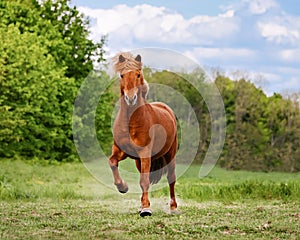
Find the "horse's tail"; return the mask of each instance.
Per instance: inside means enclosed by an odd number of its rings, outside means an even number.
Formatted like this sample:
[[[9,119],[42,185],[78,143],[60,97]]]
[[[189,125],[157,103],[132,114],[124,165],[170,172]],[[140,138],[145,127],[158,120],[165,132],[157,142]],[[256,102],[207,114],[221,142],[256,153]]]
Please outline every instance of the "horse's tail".
[[[161,179],[162,175],[166,174],[167,170],[167,164],[168,164],[164,156],[157,159],[152,159],[151,164],[150,175],[149,179],[151,184],[156,184]]]

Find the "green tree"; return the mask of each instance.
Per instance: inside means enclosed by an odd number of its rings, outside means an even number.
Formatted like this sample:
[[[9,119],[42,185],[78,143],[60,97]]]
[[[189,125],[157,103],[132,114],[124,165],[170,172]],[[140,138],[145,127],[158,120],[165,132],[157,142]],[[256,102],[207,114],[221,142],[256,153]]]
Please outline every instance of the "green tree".
[[[11,157],[17,154],[33,157],[55,158],[68,153],[72,152],[72,146],[71,139],[65,135],[71,134],[65,131],[70,128],[71,116],[67,114],[72,111],[72,103],[77,89],[74,80],[64,77],[64,69],[58,67],[53,57],[47,53],[46,47],[39,43],[39,37],[32,33],[25,33],[21,34],[18,28],[13,25],[9,25],[6,29],[0,28],[0,37],[1,41],[0,52],[1,60],[0,65],[1,73],[1,110],[2,114],[1,125],[2,125],[1,138],[3,145],[1,145],[0,155],[8,157]]]
[[[81,87],[76,99],[74,112],[73,115],[73,130],[77,147],[80,154],[85,159],[93,160],[99,157],[99,144],[106,155],[110,154],[113,141],[111,127],[114,107],[114,103],[118,96],[118,94],[111,89],[112,83],[111,78],[103,71],[92,71],[89,75]]]
[[[21,33],[28,32],[32,32],[41,37],[40,41],[48,48],[48,54],[52,55],[57,63],[63,68],[65,68],[65,77],[74,78],[79,87],[84,78],[88,76],[89,72],[93,70],[93,60],[100,62],[104,60],[103,55],[103,46],[106,38],[102,37],[98,42],[94,42],[88,38],[89,33],[89,20],[80,13],[75,6],[70,6],[70,0],[44,0],[41,5],[35,0],[18,0],[14,1],[6,0],[0,1],[0,26],[4,27],[14,23],[19,29]]]
[[[60,33],[60,37],[63,41],[63,45],[59,46],[51,41],[48,46],[50,52],[55,58],[58,63],[67,67],[65,74],[68,77],[72,77],[78,80],[85,78],[93,69],[93,61],[100,62],[104,61],[104,55],[103,46],[105,42],[105,38],[103,36],[97,43],[88,38],[89,33],[89,20],[82,15],[77,9],[76,6],[70,6],[70,0],[47,0],[39,7],[40,15],[44,21],[50,22],[52,27],[56,29]],[[47,30],[40,27],[41,35],[47,35]]]
[[[216,83],[223,97],[227,116],[227,133],[225,147],[220,162],[221,166],[231,169],[241,169],[265,171],[299,171],[299,149],[300,137],[299,130],[300,124],[299,101],[285,98],[278,94],[268,97],[263,93],[261,89],[256,88],[253,83],[244,79],[234,81],[219,75],[216,79]]]
[[[273,96],[269,98],[269,103],[267,111],[268,113],[268,126],[271,132],[270,146],[273,150],[273,152],[267,156],[269,159],[269,163],[272,163],[271,167],[276,170],[295,171],[300,171],[300,159],[299,155],[300,139],[300,110],[299,101],[289,96],[285,98],[278,94],[274,94]]]
[[[72,127],[72,113],[74,100],[78,90],[85,77],[93,67],[93,58],[103,61],[102,49],[103,39],[97,44],[88,39],[88,22],[75,8],[68,5],[68,1],[45,1],[40,5],[35,0],[15,1],[2,0],[0,4],[0,110],[0,157],[13,157],[17,155],[25,156],[30,158],[35,157],[46,159],[56,159],[60,161],[73,160],[77,157],[73,142]],[[109,114],[107,110],[100,114]]]

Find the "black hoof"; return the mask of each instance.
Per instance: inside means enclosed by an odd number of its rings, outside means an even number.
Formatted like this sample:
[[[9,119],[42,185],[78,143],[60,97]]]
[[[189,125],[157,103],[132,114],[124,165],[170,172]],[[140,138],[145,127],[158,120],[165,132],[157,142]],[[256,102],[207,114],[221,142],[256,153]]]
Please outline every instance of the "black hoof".
[[[141,217],[150,216],[152,215],[152,212],[150,208],[145,208],[140,211],[140,215]]]
[[[119,184],[116,185],[119,192],[123,194],[128,192],[128,187],[126,183],[123,184],[123,183]]]
[[[119,190],[120,193],[124,194],[128,192],[128,186],[127,188],[123,190]]]

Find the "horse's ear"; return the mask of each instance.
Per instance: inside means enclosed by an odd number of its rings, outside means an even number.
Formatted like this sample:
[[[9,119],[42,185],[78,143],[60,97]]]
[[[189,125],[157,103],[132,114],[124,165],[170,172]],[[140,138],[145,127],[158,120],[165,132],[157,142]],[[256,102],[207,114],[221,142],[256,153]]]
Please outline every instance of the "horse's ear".
[[[138,54],[135,59],[136,61],[141,62],[141,56]]]
[[[121,56],[120,54],[119,58],[119,62],[124,62],[125,60],[125,59],[122,54]]]

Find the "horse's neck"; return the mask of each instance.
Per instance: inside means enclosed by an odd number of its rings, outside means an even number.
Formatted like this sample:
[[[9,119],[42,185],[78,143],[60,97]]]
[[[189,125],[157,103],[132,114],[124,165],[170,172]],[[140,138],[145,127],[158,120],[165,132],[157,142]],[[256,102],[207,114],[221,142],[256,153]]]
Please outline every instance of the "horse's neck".
[[[134,106],[128,106],[125,101],[122,98],[121,103],[119,115],[121,116],[122,120],[127,122],[128,120],[129,122],[130,118],[132,115],[136,110],[137,109],[146,104],[147,104],[146,100],[140,97],[136,105]],[[143,114],[143,109],[142,107],[139,111],[140,114]]]

